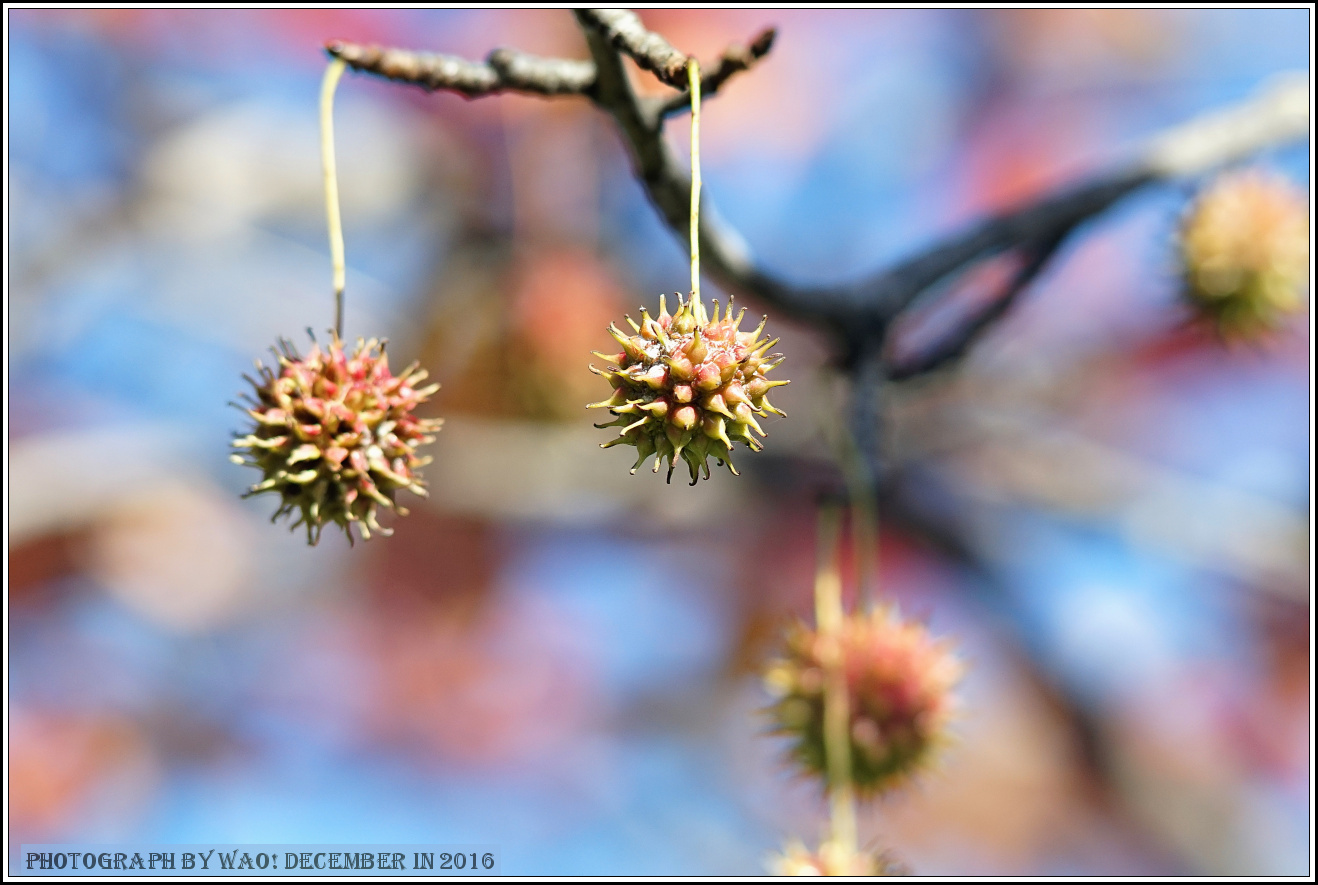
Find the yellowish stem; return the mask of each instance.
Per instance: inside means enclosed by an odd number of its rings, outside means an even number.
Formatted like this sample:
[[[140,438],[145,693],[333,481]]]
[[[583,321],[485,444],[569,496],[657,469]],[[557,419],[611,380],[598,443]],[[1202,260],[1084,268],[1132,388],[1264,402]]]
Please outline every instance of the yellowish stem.
[[[344,293],[346,278],[345,254],[340,211],[333,134],[333,101],[337,86],[346,66],[342,59],[335,58],[328,66],[323,79],[320,98],[321,145],[324,184],[335,300],[335,334],[341,338],[343,333]]]
[[[859,449],[849,426],[845,420],[837,420],[830,411],[827,420],[838,429],[834,441],[835,450],[852,505],[852,539],[856,565],[857,592],[858,608],[864,612],[872,611],[877,601],[879,592],[879,512],[877,494],[874,483],[868,475]],[[829,380],[835,386],[842,379],[834,374]]]
[[[819,518],[818,559],[815,586],[816,619],[822,644],[821,656],[826,672],[824,704],[824,739],[831,826],[831,841],[849,856],[857,850],[856,806],[852,778],[849,728],[850,716],[846,679],[841,653],[840,636],[844,621],[838,551],[841,511],[836,505],[822,505]]]
[[[860,611],[871,612],[877,600],[879,582],[878,511],[876,496],[871,484],[861,481],[852,483],[852,537],[856,560],[857,594]]]
[[[693,57],[688,60],[688,69],[691,97],[691,164],[692,168],[691,185],[690,236],[691,264],[691,286],[692,300],[695,305],[700,305],[699,232],[699,213],[701,182],[699,149],[700,131],[701,80],[698,60]]]
[[[834,637],[841,629],[844,617],[841,596],[841,581],[838,566],[838,547],[841,519],[841,508],[834,503],[820,505],[817,545],[817,562],[815,586],[815,610],[817,626],[821,635]]]

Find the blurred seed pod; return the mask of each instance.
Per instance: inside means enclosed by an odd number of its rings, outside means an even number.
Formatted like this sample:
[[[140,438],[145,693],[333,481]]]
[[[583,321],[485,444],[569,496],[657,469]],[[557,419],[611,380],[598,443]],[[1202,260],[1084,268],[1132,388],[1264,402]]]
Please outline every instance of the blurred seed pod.
[[[888,789],[929,764],[938,748],[946,742],[954,705],[953,689],[962,675],[961,664],[942,641],[935,640],[921,624],[901,620],[893,609],[883,608],[867,614],[855,613],[845,619],[837,637],[824,636],[798,621],[787,631],[784,656],[770,664],[765,677],[766,685],[779,699],[769,710],[776,733],[792,737],[791,757],[805,772],[827,780],[824,730],[825,660],[838,659],[847,687],[852,782],[863,795]],[[836,657],[827,653],[834,642]]]
[[[878,854],[862,851],[852,851],[832,841],[825,841],[813,852],[798,840],[793,840],[786,845],[782,853],[770,858],[768,866],[773,875],[792,876],[897,876],[912,875],[910,870],[886,852]]]
[[[1219,175],[1195,200],[1182,222],[1179,245],[1183,268],[1185,297],[1228,338],[1250,338],[1278,327],[1288,315],[1304,310],[1304,290],[1309,280],[1309,207],[1305,194],[1284,178],[1257,170],[1246,170]]]

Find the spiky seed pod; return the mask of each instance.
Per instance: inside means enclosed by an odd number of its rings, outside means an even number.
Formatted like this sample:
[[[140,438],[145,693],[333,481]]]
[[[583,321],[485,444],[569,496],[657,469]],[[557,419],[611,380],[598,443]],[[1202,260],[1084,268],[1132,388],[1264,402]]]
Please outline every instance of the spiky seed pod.
[[[1303,291],[1309,278],[1309,205],[1304,193],[1283,178],[1254,169],[1221,175],[1198,198],[1187,213],[1180,232],[1180,249],[1183,266],[1185,296],[1228,337],[1250,337],[1278,326],[1286,315],[1304,309]]]
[[[784,876],[901,876],[910,875],[910,870],[886,852],[879,854],[850,850],[832,841],[826,841],[820,845],[817,851],[811,851],[799,841],[794,840],[786,845],[782,854],[773,856],[768,865],[772,874]]]
[[[765,375],[782,361],[782,355],[767,353],[778,341],[761,338],[767,316],[754,331],[740,332],[744,309],[734,318],[731,300],[722,318],[715,300],[712,320],[699,298],[683,300],[679,294],[677,311],[670,316],[661,295],[659,316],[652,318],[642,307],[640,324],[626,317],[635,334],[626,334],[612,324],[608,331],[623,350],[613,355],[594,354],[612,365],[602,369],[592,366],[591,370],[607,379],[614,388],[612,397],[587,407],[608,409],[616,420],[596,427],[620,427],[619,436],[600,447],[628,444],[637,447],[638,455],[632,474],[653,454],[655,474],[666,458],[669,482],[679,458],[687,464],[693,486],[703,473],[707,480],[711,473],[708,460],[711,456],[737,474],[731,458],[733,443],[740,442],[757,452],[763,447],[754,434],[766,437],[757,420],[771,413],[786,416],[769,402],[767,392],[789,381],[769,381]]]
[[[784,657],[771,663],[765,677],[768,688],[780,698],[769,710],[777,733],[792,736],[791,758],[807,772],[827,779],[824,732],[825,663],[830,642],[834,642],[847,687],[852,782],[861,794],[888,789],[928,763],[946,737],[954,703],[952,692],[961,675],[961,665],[944,643],[933,639],[921,624],[901,620],[892,608],[848,615],[836,637],[824,636],[798,621],[787,632]]]
[[[377,521],[378,507],[408,513],[394,499],[402,488],[424,497],[427,492],[416,471],[432,459],[416,455],[418,446],[431,442],[443,419],[419,419],[412,411],[438,389],[440,385],[419,386],[428,374],[414,363],[395,377],[389,369],[383,341],[359,339],[351,355],[335,335],[324,349],[315,342],[306,357],[299,356],[289,341],[282,339],[272,351],[278,364],[269,368],[256,361],[259,380],[244,375],[256,391],[253,397],[244,393],[242,409],[256,422],[250,432],[235,439],[232,446],[246,451],[230,460],[262,470],[263,478],[244,497],[266,493],[278,494],[282,501],[271,522],[287,514],[298,514],[291,527],[305,524],[309,544],[316,545],[324,525],[335,523],[344,529],[351,543],[354,523],[365,540],[373,533],[392,534]]]

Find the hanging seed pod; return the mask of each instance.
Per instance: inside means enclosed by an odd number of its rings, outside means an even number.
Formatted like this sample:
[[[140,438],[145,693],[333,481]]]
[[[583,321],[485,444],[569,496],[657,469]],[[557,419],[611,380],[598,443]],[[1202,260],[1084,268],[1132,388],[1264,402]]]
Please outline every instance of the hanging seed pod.
[[[259,468],[264,476],[246,495],[278,494],[282,501],[272,520],[296,513],[292,527],[305,524],[309,544],[317,544],[324,525],[335,523],[353,540],[353,524],[365,540],[375,531],[386,536],[393,532],[377,522],[379,507],[407,514],[394,500],[402,488],[424,497],[425,487],[416,471],[432,459],[416,455],[418,446],[431,442],[443,419],[420,419],[412,412],[438,389],[440,385],[419,386],[428,374],[414,364],[395,377],[389,370],[383,342],[359,340],[354,351],[348,355],[336,334],[324,350],[316,343],[305,357],[298,356],[291,343],[283,339],[273,351],[277,365],[268,367],[256,362],[259,379],[248,378],[255,396],[242,395],[247,404],[240,407],[256,422],[253,428],[231,444],[244,452],[231,457],[235,463]]]
[[[928,764],[947,736],[953,705],[952,690],[961,677],[961,665],[943,643],[935,640],[921,624],[902,621],[892,609],[883,608],[870,613],[848,615],[835,639],[847,690],[852,780],[859,793],[871,793],[887,789]],[[825,663],[828,638],[798,622],[787,633],[784,656],[770,665],[765,677],[768,688],[780,698],[769,710],[776,733],[792,737],[791,759],[808,773],[827,779],[824,728]]]
[[[671,316],[661,295],[659,316],[652,318],[643,307],[640,324],[627,317],[634,334],[627,334],[613,325],[608,331],[623,350],[615,354],[594,354],[611,364],[603,369],[591,365],[591,370],[607,379],[613,387],[612,397],[587,407],[608,409],[616,420],[596,427],[619,427],[618,437],[601,445],[602,449],[621,444],[635,446],[639,453],[632,474],[653,454],[655,474],[666,459],[669,482],[679,459],[688,465],[692,485],[711,474],[708,461],[711,457],[737,474],[731,455],[734,444],[739,442],[756,452],[763,448],[757,436],[767,436],[757,420],[770,414],[785,415],[769,402],[768,391],[789,381],[769,381],[766,374],[781,362],[782,356],[768,352],[778,341],[763,338],[764,321],[752,332],[739,331],[746,310],[734,317],[731,302],[722,318],[715,301],[712,321],[699,299],[679,300],[676,312]]]

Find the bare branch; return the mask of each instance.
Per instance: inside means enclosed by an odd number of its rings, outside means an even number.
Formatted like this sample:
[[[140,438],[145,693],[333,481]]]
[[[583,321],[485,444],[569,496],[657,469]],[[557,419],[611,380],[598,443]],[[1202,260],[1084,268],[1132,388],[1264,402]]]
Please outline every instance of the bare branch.
[[[1152,174],[1142,169],[1131,168],[1097,176],[1092,180],[1045,195],[1034,202],[989,218],[958,233],[856,285],[852,291],[861,304],[868,303],[872,314],[885,322],[897,316],[932,286],[976,261],[993,256],[1019,245],[1064,237],[1087,219],[1099,214],[1133,191],[1155,180]]]
[[[701,94],[706,99],[712,97],[726,81],[739,72],[747,70],[770,51],[776,37],[776,29],[770,28],[760,33],[747,48],[736,43],[726,48],[717,61],[709,66],[701,65]],[[690,94],[687,88],[682,93],[667,100],[659,108],[658,113],[661,118],[688,110],[690,106]]]
[[[637,178],[642,182],[651,201],[674,231],[686,230],[690,220],[690,177],[662,137],[662,122],[641,104],[630,83],[620,55],[602,32],[587,27],[584,32],[598,73],[593,100],[614,117],[631,154]],[[796,288],[769,276],[756,267],[742,238],[720,219],[713,207],[701,201],[700,246],[704,270],[729,291],[753,295],[791,315],[818,320],[830,290],[808,290]]]
[[[1064,238],[1085,220],[1100,213],[1131,192],[1156,181],[1200,174],[1264,149],[1305,138],[1309,130],[1309,101],[1307,76],[1286,77],[1243,103],[1199,117],[1154,136],[1122,166],[1087,182],[1051,192],[1022,207],[987,220],[887,270],[858,287],[888,300],[879,310],[889,318],[903,310],[928,287],[979,258],[990,256],[1015,246]]]
[[[1007,313],[1054,255],[1063,238],[1069,233],[1069,228],[1045,243],[1022,247],[1020,251],[1025,255],[1024,261],[1007,283],[986,305],[923,354],[913,359],[889,366],[888,379],[898,381],[934,371],[963,357],[978,338]]]
[[[986,223],[978,233],[961,240],[960,248],[925,256],[932,259],[908,270],[933,282],[944,267],[961,265],[966,255],[977,252],[997,240],[987,251],[996,252],[1003,241],[1020,243],[1027,260],[1008,285],[980,312],[917,359],[892,366],[888,377],[899,380],[930,372],[963,357],[977,338],[1008,311],[1079,222],[1099,212],[1135,188],[1154,180],[1198,174],[1271,146],[1305,137],[1309,127],[1309,94],[1307,78],[1284,77],[1249,102],[1199,117],[1165,132],[1147,142],[1124,180],[1118,175],[1075,190],[1051,201],[1043,200],[1013,217],[1006,216]],[[1032,246],[1019,235],[1032,227],[1049,231],[1045,240]]]
[[[993,299],[989,308],[956,330],[916,362],[890,369],[896,377],[909,377],[956,360],[995,321],[1007,311],[1073,231],[1132,192],[1157,181],[1201,173],[1256,151],[1305,137],[1308,132],[1308,77],[1301,77],[1234,107],[1171,129],[1110,170],[1052,192],[938,240],[906,260],[856,282],[829,286],[801,286],[774,275],[757,262],[739,234],[719,218],[712,205],[701,203],[700,247],[708,275],[727,291],[751,297],[830,333],[844,360],[883,346],[893,321],[936,284],[976,262],[1016,248],[1027,252],[1026,272]],[[669,85],[684,89],[686,57],[627,10],[575,10],[594,62],[543,59],[499,49],[483,64],[450,57],[333,43],[329,49],[355,68],[432,89],[447,89],[474,96],[512,90],[548,95],[584,94],[614,118],[630,152],[637,177],[667,224],[685,240],[689,223],[689,175],[662,137],[665,116],[685,108],[685,93],[660,102],[643,102],[632,89],[620,53],[626,53]],[[766,30],[745,52],[730,47],[701,82],[709,92],[770,50],[774,32]]]
[[[548,59],[501,47],[492,52],[487,58],[487,63],[496,70],[503,82],[511,89],[548,95],[565,94],[588,94],[593,88],[596,75],[594,65],[585,60]]]
[[[414,52],[334,41],[325,45],[328,53],[343,60],[353,69],[382,76],[395,81],[419,86],[429,91],[441,90],[457,92],[469,98],[510,91],[544,95],[587,94],[594,87],[595,66],[587,61],[543,58],[508,49],[495,49],[482,63],[442,54]]]
[[[640,67],[655,74],[663,83],[678,89],[685,89],[687,84],[686,67],[689,57],[677,50],[662,36],[646,29],[636,14],[626,9],[577,9],[573,12],[582,26],[601,35],[610,46],[631,56]]]

